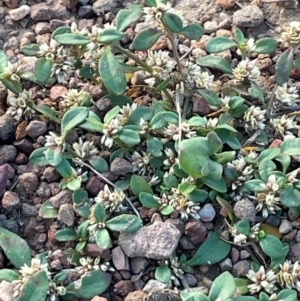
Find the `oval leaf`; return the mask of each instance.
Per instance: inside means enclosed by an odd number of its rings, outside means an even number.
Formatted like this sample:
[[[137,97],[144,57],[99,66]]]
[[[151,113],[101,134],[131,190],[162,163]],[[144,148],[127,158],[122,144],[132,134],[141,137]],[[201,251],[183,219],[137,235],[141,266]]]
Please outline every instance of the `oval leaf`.
[[[216,56],[210,55],[206,55],[208,56],[198,58],[197,61],[197,63],[201,66],[209,67],[212,68],[217,69],[224,72],[224,73],[231,74],[232,74],[232,68],[229,62],[224,58]]]
[[[266,54],[271,53],[275,51],[277,47],[277,42],[275,39],[271,38],[262,38],[255,43],[255,47],[254,51],[255,53]]]
[[[228,49],[232,47],[237,47],[237,45],[232,39],[225,37],[217,37],[210,39],[206,44],[206,50],[211,53],[216,53],[221,52]]]
[[[133,232],[139,229],[142,224],[142,220],[138,217],[134,215],[128,214],[124,214],[119,216],[118,216],[106,222],[106,227],[113,231],[124,232]]]
[[[163,32],[154,28],[148,28],[150,29],[146,29],[137,34],[133,41],[132,45],[133,49],[142,51],[147,50],[153,46],[157,41],[163,33]]]
[[[51,72],[52,65],[52,61],[48,60],[45,58],[41,58],[39,59],[38,59],[35,65],[34,74],[39,81],[43,83],[44,83],[49,79]]]
[[[60,43],[62,44],[69,45],[85,45],[89,43],[90,42],[90,38],[79,34],[71,33],[64,33],[66,34],[57,35],[55,36],[55,40]]]
[[[204,34],[204,30],[203,27],[198,24],[194,23],[192,24],[190,24],[184,27],[182,31],[179,33],[181,34],[192,40],[196,40],[200,39],[203,34]]]
[[[162,19],[161,19],[165,27],[169,30],[174,33],[178,33],[182,31],[183,29],[183,24],[181,19],[178,15],[171,13],[165,12],[167,13],[163,13]]]
[[[277,84],[280,85],[282,85],[287,82],[290,76],[292,70],[293,64],[293,60],[294,52],[292,48],[288,48],[280,57],[277,62],[276,65],[275,79]]]
[[[116,27],[119,31],[123,31],[124,30],[130,25],[138,20],[141,16],[143,12],[143,7],[140,5],[130,5],[128,9],[123,9],[119,11],[116,17]]]

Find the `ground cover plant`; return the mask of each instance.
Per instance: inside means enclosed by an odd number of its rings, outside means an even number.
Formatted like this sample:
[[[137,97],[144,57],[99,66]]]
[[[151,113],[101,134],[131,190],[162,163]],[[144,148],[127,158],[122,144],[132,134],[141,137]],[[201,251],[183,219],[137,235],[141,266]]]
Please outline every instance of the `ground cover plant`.
[[[183,56],[178,52],[178,42],[183,41],[199,40],[205,31],[199,24],[190,24],[165,0],[146,0],[144,5],[133,5],[119,11],[113,24],[106,23],[103,27],[78,29],[76,24],[60,27],[52,33],[50,44],[24,46],[22,50],[26,56],[32,56],[33,65],[10,64],[4,51],[0,51],[0,80],[11,92],[6,113],[19,121],[43,118],[55,124],[54,130],[45,135],[43,145],[32,152],[30,160],[35,166],[53,166],[60,176],[60,189],[72,191],[72,207],[80,222],[74,226],[63,226],[55,232],[57,242],[71,242],[65,250],[70,266],[59,272],[51,269],[48,255],[44,253],[32,257],[26,241],[0,226],[0,244],[11,265],[0,270],[0,279],[15,283],[14,296],[19,300],[70,300],[75,297],[86,299],[102,294],[110,285],[113,268],[109,261],[85,256],[85,249],[87,243],[95,243],[103,250],[112,248],[118,233],[134,233],[149,225],[140,215],[139,206],[153,210],[163,222],[175,215],[184,222],[201,220],[201,209],[208,203],[220,209],[222,223],[213,229],[193,255],[184,253],[179,247],[172,256],[155,261],[154,277],[163,284],[172,282],[182,300],[219,301],[275,300],[294,301],[300,288],[300,264],[286,260],[290,245],[282,240],[278,228],[269,226],[264,221],[271,215],[280,216],[289,210],[298,218],[300,201],[299,169],[297,165],[300,148],[298,113],[299,94],[289,78],[294,67],[300,71],[299,47],[300,43],[300,22],[291,22],[282,34],[280,42],[271,38],[247,39],[239,28],[234,31],[234,38],[214,37],[205,44],[207,56],[197,58],[187,51]],[[233,246],[247,249],[251,254],[251,266],[246,277],[234,277],[227,271],[215,278],[209,290],[203,286],[197,291],[190,291],[183,275],[200,266],[216,264],[225,259]],[[47,89],[57,82],[62,83],[76,75],[104,91],[101,99],[94,99],[86,91],[71,88],[58,104],[36,104],[32,91],[22,88],[25,80]],[[266,94],[260,87],[260,71],[256,64],[256,55],[273,53],[283,48],[278,57],[273,90]],[[150,26],[136,35],[129,48],[123,41],[126,29],[143,18]],[[124,172],[118,181],[110,180],[108,173],[114,162],[131,162],[132,170]],[[85,188],[90,171],[105,184],[97,196],[91,196]],[[59,209],[48,200],[40,206],[39,214],[42,218],[57,220]],[[233,208],[241,202],[255,204],[255,217],[237,215]],[[196,97],[211,111],[207,114],[194,114],[190,106]],[[163,35],[169,40],[172,51],[150,49]],[[236,54],[238,61],[235,66],[217,54],[229,49]],[[7,180],[4,164],[0,169],[0,194],[4,192]],[[143,85],[131,85],[130,80],[136,73],[143,78]],[[148,95],[150,100],[148,104],[139,104],[134,100],[141,95]],[[91,134],[101,137],[100,148],[87,138]],[[269,147],[275,138],[281,139],[282,144]],[[68,137],[75,132],[79,134],[75,142]],[[99,109],[99,103],[106,103],[105,109]],[[17,249],[11,247],[15,244],[22,245]]]

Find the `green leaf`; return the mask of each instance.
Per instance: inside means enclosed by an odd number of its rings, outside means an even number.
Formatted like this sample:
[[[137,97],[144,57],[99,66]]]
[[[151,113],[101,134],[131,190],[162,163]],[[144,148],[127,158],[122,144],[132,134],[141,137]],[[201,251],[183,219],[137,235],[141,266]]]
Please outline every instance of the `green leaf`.
[[[197,251],[196,253],[186,264],[190,266],[211,265],[220,261],[226,257],[229,253],[231,248],[230,244],[229,244],[225,242],[219,238],[219,234],[215,232],[211,232],[211,233],[207,239],[202,243],[200,247]]]
[[[144,51],[150,49],[157,41],[163,34],[164,33],[160,30],[153,28],[148,28],[150,29],[146,29],[138,33],[135,37],[132,44],[132,48],[136,50]]]
[[[158,266],[155,271],[155,278],[159,281],[164,283],[168,283],[170,281],[171,277],[171,271],[169,267],[167,266]]]
[[[258,157],[258,162],[262,162],[264,160],[271,160],[278,156],[280,153],[280,149],[278,148],[269,148],[261,152],[259,156]]]
[[[52,65],[52,61],[46,59],[46,58],[43,57],[38,59],[35,65],[34,74],[39,81],[43,83],[44,83],[49,79],[51,72]]]
[[[250,296],[239,296],[235,298],[234,297],[233,301],[258,301],[258,299],[254,297]]]
[[[208,197],[208,192],[204,190],[200,189],[195,189],[190,193],[186,195],[187,199],[195,203],[204,202]]]
[[[157,138],[152,136],[149,136],[146,143],[147,145],[147,149],[153,156],[158,157],[162,155],[163,145],[160,139]]]
[[[192,40],[196,40],[200,39],[203,34],[204,34],[204,30],[203,27],[196,23],[192,23],[184,27],[180,33],[182,35],[183,35],[188,38]]]
[[[215,37],[211,39],[206,43],[206,50],[211,53],[218,53],[228,49],[232,47],[236,47],[238,46],[232,39],[225,37]]]
[[[42,147],[33,151],[30,156],[29,159],[32,164],[40,166],[44,166],[48,165],[48,161],[47,163],[46,158],[44,152],[49,148],[47,147]]]
[[[106,222],[106,227],[113,231],[123,232],[127,233],[128,232],[133,232],[139,229],[142,224],[142,220],[138,217],[134,215],[128,214],[124,214],[113,218]]]
[[[146,180],[142,177],[137,175],[133,175],[131,178],[130,185],[132,191],[135,196],[139,197],[140,193],[145,192],[152,194],[153,194],[152,188],[151,187]]]
[[[144,207],[149,208],[159,208],[160,206],[160,205],[157,200],[156,200],[152,194],[145,192],[143,192],[139,194],[139,197],[140,201]]]
[[[79,74],[82,78],[83,77],[90,79],[92,79],[94,76],[95,70],[93,69],[89,66],[84,66],[80,69]]]
[[[300,205],[300,193],[298,189],[293,188],[293,185],[289,185],[284,188],[280,195],[280,200],[282,204],[288,207],[296,207]]]
[[[223,193],[227,192],[226,180],[225,182],[224,178],[220,178],[219,180],[212,179],[212,178],[208,176],[209,177],[202,177],[201,180],[204,184],[213,189],[221,193]]]
[[[70,181],[67,182],[66,186],[69,190],[74,191],[78,190],[81,186],[81,179],[80,181],[77,177],[76,179],[74,179]]]
[[[13,282],[11,281],[16,280],[20,279],[20,275],[11,269],[0,269],[0,280],[4,280],[8,282]]]
[[[201,66],[208,67],[212,68],[217,69],[227,74],[232,74],[232,68],[229,62],[224,58],[212,55],[206,55],[208,56],[198,58],[197,60],[197,64],[198,64]]]
[[[114,107],[115,106],[126,106],[128,104],[132,104],[132,102],[130,98],[124,95],[119,95],[109,94],[105,96],[106,98],[110,99]]]
[[[73,177],[73,170],[68,160],[64,158],[63,157],[61,161],[56,167],[56,169],[63,178],[68,179]]]
[[[152,108],[144,106],[140,106],[133,111],[128,118],[127,122],[128,123],[126,124],[139,126],[141,118],[142,118],[146,121],[150,120],[153,116],[153,112]]]
[[[170,205],[163,207],[160,212],[161,212],[161,214],[165,215],[169,215],[174,212],[174,208]]]
[[[58,214],[58,209],[53,207],[51,204],[52,203],[48,200],[42,204],[42,205],[39,210],[39,216],[46,219],[51,218],[57,218]]]
[[[121,65],[120,64],[113,54],[110,46],[106,46],[106,48],[104,52],[99,61],[98,69],[104,84],[108,91],[115,94],[123,94],[125,90],[127,83],[126,78]]]
[[[34,109],[37,111],[41,113],[50,119],[57,123],[60,123],[60,121],[55,112],[55,111],[48,106],[46,105],[41,105],[43,104],[34,106]]]
[[[180,295],[182,299],[182,301],[211,301],[206,295],[200,292],[181,292]]]
[[[95,240],[98,247],[104,250],[108,249],[112,247],[112,242],[108,230],[104,228],[105,229],[98,229],[95,233]]]
[[[61,122],[61,136],[65,138],[71,129],[72,129],[78,125],[82,122],[87,118],[89,112],[88,108],[84,107],[75,107],[77,108],[73,108],[67,111],[64,115]]]
[[[42,270],[37,272],[25,283],[23,288],[17,301],[38,301],[45,300],[47,295],[47,292],[49,288],[49,283],[48,278],[46,272]]]
[[[291,156],[299,156],[300,154],[300,138],[295,138],[293,139],[289,139],[285,141],[280,145],[280,149],[283,154]]]
[[[257,53],[263,54],[267,54],[271,53],[275,51],[277,47],[277,42],[275,39],[266,37],[268,38],[263,38],[255,42],[255,47],[254,52]]]
[[[0,50],[0,72],[1,74],[6,66],[7,68],[8,63],[8,59],[5,52],[2,50]]]
[[[251,230],[250,224],[248,220],[240,220],[235,226],[236,230],[241,233],[245,235],[249,235],[250,234],[250,230]]]
[[[259,99],[263,102],[264,102],[264,95],[263,93],[256,83],[252,81],[250,81],[251,86],[248,90],[251,96],[252,96]]]
[[[183,24],[181,19],[178,15],[171,13],[165,12],[167,13],[163,13],[161,20],[165,27],[170,31],[174,33],[178,33],[182,31],[183,29]]]
[[[98,34],[97,41],[104,44],[108,44],[113,42],[120,41],[125,35],[125,34],[114,28],[106,28],[108,29],[104,29],[99,35]]]
[[[292,48],[288,48],[280,57],[277,62],[276,65],[275,80],[278,85],[282,85],[287,82],[290,76],[292,70],[293,64],[293,62],[294,52]]]
[[[52,148],[48,147],[45,152],[46,162],[51,165],[54,166],[55,166],[59,165],[63,158],[62,157],[62,152],[60,147],[56,147]]]
[[[235,38],[237,42],[239,45],[239,46],[247,44],[246,43],[246,42],[243,32],[238,28],[237,28],[234,33]]]
[[[82,188],[79,189],[74,191],[72,195],[72,201],[76,204],[84,204],[88,199],[88,194],[86,190]]]
[[[281,256],[283,252],[283,247],[281,241],[276,237],[272,235],[266,235],[258,241],[262,249],[265,254],[272,258],[276,258],[281,257]]]
[[[136,145],[140,143],[140,139],[139,134],[135,131],[128,129],[122,129],[118,134],[118,138],[124,143],[128,146],[130,147]]]
[[[159,112],[152,118],[150,122],[150,126],[152,130],[159,129],[160,129],[167,126],[168,124],[169,123],[174,124],[178,124],[178,116],[176,113],[172,112]]]
[[[91,41],[89,37],[84,36],[80,34],[72,33],[63,33],[65,34],[57,35],[55,36],[55,40],[61,44],[68,45],[85,45],[89,43]]]
[[[143,7],[140,5],[130,5],[128,9],[123,9],[119,11],[116,17],[116,27],[119,31],[123,31],[133,23],[137,21],[141,16],[143,12]]]
[[[215,300],[224,301],[231,297],[235,290],[235,283],[232,275],[228,272],[224,272],[214,280],[211,288],[210,289],[209,297],[211,300]]]
[[[145,0],[145,2],[148,6],[152,7],[156,7],[157,5],[156,0]]]
[[[265,191],[265,189],[262,185],[266,184],[262,181],[258,179],[253,179],[251,180],[247,180],[249,181],[245,182],[243,186],[250,190],[250,191],[255,192],[261,192]]]
[[[111,275],[100,270],[94,270],[85,275],[81,280],[81,285],[79,288],[75,288],[74,282],[73,282],[67,286],[67,293],[71,293],[75,294],[76,297],[85,299],[89,299],[101,294],[107,289],[111,282]]]
[[[218,106],[222,103],[221,102],[217,94],[213,90],[203,89],[198,89],[197,92],[207,101],[209,105],[214,106]]]
[[[31,254],[30,249],[26,241],[14,233],[7,230],[1,227],[0,228],[0,245],[4,252],[7,257],[14,266],[18,269],[26,263],[29,267],[31,264]]]
[[[22,88],[21,84],[17,81],[12,80],[7,78],[0,78],[0,81],[10,90],[14,93],[14,94],[19,95],[19,93],[21,93],[23,89]]]
[[[276,298],[279,300],[288,301],[293,301],[297,299],[297,295],[296,291],[289,289],[284,289],[282,290],[278,293]]]
[[[105,209],[103,205],[99,203],[98,202],[95,206],[94,211],[94,215],[97,222],[104,222],[105,220],[106,213]]]
[[[294,61],[294,65],[299,71],[300,69],[300,58],[299,58]]]
[[[183,140],[179,145],[180,150],[181,150],[179,158],[180,164],[183,170],[191,176],[195,178],[200,178],[204,176],[208,176],[214,180],[218,180],[221,178],[223,169],[221,165],[211,160],[209,157],[220,150],[222,146],[222,142],[218,137],[215,132],[211,132],[205,137],[199,137],[191,138],[187,140]]]
[[[100,173],[108,171],[109,167],[107,162],[106,161],[106,160],[99,156],[92,156],[92,157],[88,159],[89,163]]]
[[[38,51],[40,50],[40,45],[38,44],[31,44],[29,45],[24,45],[21,50],[21,52],[22,52],[27,56],[36,56]]]
[[[74,229],[62,229],[57,231],[55,234],[55,239],[58,241],[63,241],[61,242],[69,241],[73,241],[77,240],[77,235]]]
[[[68,34],[71,33],[71,29],[70,26],[62,26],[60,27],[53,31],[53,32],[51,36],[51,37],[53,40],[56,36],[61,35],[68,33]]]
[[[239,278],[234,278],[235,283],[236,291],[239,295],[243,295],[248,293],[249,291],[248,285],[252,283],[251,282],[249,279]]]

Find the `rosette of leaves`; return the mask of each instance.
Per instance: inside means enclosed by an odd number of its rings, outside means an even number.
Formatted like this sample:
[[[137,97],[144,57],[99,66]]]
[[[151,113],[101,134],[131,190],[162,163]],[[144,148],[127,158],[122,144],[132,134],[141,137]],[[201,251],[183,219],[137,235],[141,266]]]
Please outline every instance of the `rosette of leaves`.
[[[76,230],[72,229],[61,229],[55,233],[55,238],[59,241],[78,241],[76,247],[76,251],[79,252],[83,250],[87,241],[94,240],[99,247],[103,249],[107,249],[112,247],[112,241],[108,230],[120,232],[133,232],[137,231],[142,224],[142,220],[138,217],[134,215],[128,214],[123,214],[110,219],[105,210],[102,204],[98,203],[94,207],[93,214],[96,222],[92,225],[101,224],[101,227],[96,227],[91,237],[88,227],[91,227],[90,220],[85,220]]]

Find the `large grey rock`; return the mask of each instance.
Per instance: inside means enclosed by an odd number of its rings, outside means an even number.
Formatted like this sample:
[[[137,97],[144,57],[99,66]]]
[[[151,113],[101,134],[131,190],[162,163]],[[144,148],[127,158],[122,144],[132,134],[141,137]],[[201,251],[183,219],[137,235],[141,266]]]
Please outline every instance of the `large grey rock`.
[[[5,114],[1,116],[0,117],[0,138],[4,140],[7,140],[13,137],[14,133],[14,119],[11,117]]]
[[[4,146],[0,147],[0,157],[2,157],[3,158],[5,162],[14,162],[15,159],[17,155],[17,149],[12,145],[2,145]]]
[[[114,12],[114,11],[118,6],[119,4],[117,0],[98,0],[94,2],[93,6],[93,10],[95,14],[100,15],[101,15],[107,12]]]
[[[176,228],[175,226],[169,223],[165,223],[160,221],[157,221],[152,224],[153,225],[142,227],[137,231],[133,233],[121,233],[119,237],[119,244],[125,254],[129,257],[143,257],[155,259],[166,259],[171,257],[177,246],[180,238],[181,234]]]
[[[244,27],[256,27],[260,25],[264,20],[264,15],[261,9],[257,6],[245,6],[240,10],[236,11],[233,16],[233,24],[237,26]]]

